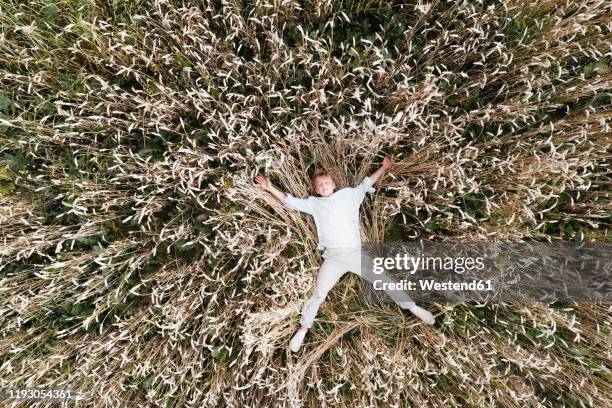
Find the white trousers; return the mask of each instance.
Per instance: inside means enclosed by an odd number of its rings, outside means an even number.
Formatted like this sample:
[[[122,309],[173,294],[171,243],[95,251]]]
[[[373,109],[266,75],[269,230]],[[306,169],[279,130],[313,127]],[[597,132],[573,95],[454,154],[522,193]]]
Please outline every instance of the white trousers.
[[[317,281],[313,294],[304,304],[300,321],[301,325],[307,328],[311,328],[316,315],[322,302],[324,301],[328,293],[345,273],[350,272],[354,273],[372,284],[375,280],[379,280],[384,283],[399,282],[394,278],[384,273],[378,274],[374,274],[371,267],[362,269],[362,255],[361,248],[327,248],[323,255],[324,261],[321,266],[318,274]],[[403,303],[400,307],[407,308],[407,304],[414,305],[413,301],[405,291],[395,290],[386,290],[387,295],[392,298],[394,302],[398,304]],[[364,258],[364,265],[372,265],[373,263],[369,255],[363,254]]]

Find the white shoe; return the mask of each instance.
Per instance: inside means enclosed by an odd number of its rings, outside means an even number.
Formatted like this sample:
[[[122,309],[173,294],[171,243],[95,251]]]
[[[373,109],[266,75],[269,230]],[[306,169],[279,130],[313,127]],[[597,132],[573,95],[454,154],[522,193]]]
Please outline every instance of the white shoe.
[[[289,345],[292,352],[298,352],[301,346],[307,331],[307,330],[300,328],[294,335],[291,340]]]
[[[432,325],[435,323],[435,319],[433,315],[428,311],[418,306],[412,302],[404,302],[399,305],[403,308],[407,309],[417,317],[427,324]]]
[[[435,319],[433,315],[428,311],[416,305],[409,309],[415,316],[416,316],[420,319],[427,324],[432,325],[435,323]]]

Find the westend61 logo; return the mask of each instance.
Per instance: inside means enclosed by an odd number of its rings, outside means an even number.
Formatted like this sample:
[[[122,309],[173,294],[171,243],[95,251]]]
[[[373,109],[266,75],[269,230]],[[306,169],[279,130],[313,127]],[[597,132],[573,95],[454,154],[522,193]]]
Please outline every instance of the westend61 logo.
[[[475,301],[479,302],[496,301],[543,301],[572,300],[603,301],[612,299],[612,293],[610,276],[612,269],[612,245],[605,243],[541,243],[537,242],[523,243],[439,243],[421,241],[417,242],[366,243],[362,245],[362,270],[364,293],[368,300],[375,298],[388,302],[394,291],[408,292],[413,300],[428,301]]]
[[[404,271],[413,275],[419,271],[451,271],[457,274],[462,274],[467,271],[475,270],[483,270],[485,266],[483,257],[445,257],[411,256],[406,253],[394,255],[396,257],[375,257],[372,261],[372,272],[378,275],[383,274],[385,270]],[[493,291],[493,285],[491,280],[473,279],[469,281],[459,282],[448,280],[442,281],[430,278],[413,280],[404,279],[395,282],[392,278],[386,279],[375,279],[372,283],[375,290],[384,291],[393,290],[414,291],[418,290],[429,291],[462,291]]]

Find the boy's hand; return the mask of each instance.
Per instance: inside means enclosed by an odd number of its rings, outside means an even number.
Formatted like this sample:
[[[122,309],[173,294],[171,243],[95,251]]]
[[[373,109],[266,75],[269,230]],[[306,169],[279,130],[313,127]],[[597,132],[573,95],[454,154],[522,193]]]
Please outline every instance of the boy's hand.
[[[267,190],[270,186],[270,182],[266,177],[259,175],[258,174],[255,179],[258,185],[259,184],[263,189]]]
[[[385,170],[389,170],[394,165],[394,161],[392,157],[392,156],[389,155],[384,158],[382,166]]]

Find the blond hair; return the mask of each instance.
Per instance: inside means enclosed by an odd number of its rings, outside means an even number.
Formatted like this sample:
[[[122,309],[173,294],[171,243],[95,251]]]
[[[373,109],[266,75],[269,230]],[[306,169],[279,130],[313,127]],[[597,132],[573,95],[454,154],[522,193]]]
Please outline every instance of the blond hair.
[[[316,192],[316,180],[321,177],[331,177],[335,184],[334,174],[330,170],[324,169],[317,169],[319,170],[315,170],[315,171],[311,177],[311,185],[312,191],[315,195],[319,195]]]

